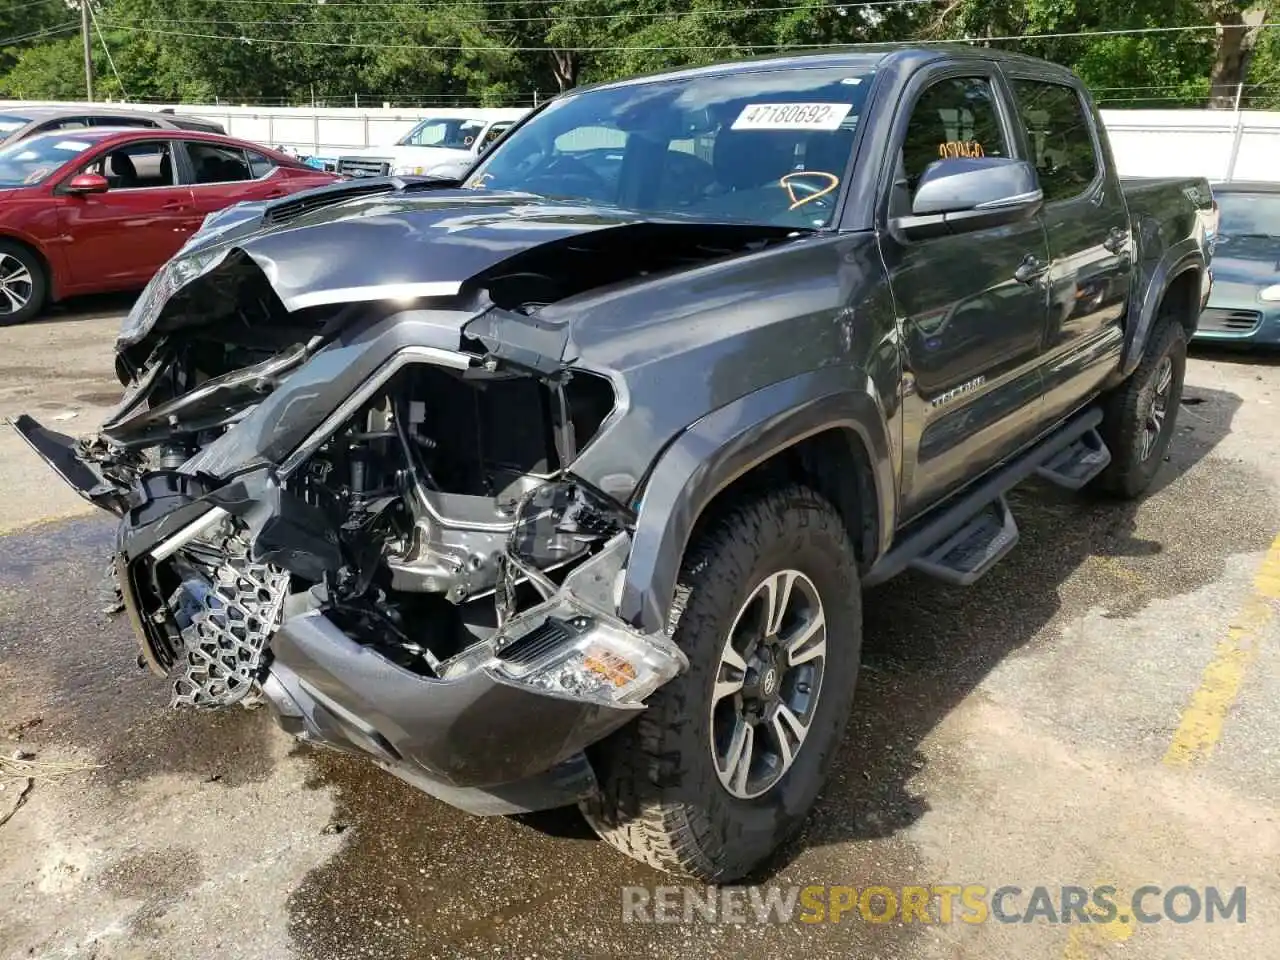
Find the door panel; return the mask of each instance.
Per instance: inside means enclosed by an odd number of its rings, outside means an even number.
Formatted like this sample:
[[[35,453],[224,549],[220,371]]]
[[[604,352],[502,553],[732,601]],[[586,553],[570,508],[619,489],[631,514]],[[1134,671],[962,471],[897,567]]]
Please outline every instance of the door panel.
[[[240,202],[265,200],[283,196],[290,191],[279,171],[255,162],[256,154],[251,155],[241,148],[211,142],[189,141],[185,143],[189,164],[189,178],[195,205],[195,228],[209,214]]]
[[[907,369],[906,426],[915,436],[904,438],[904,450],[916,452],[908,477],[904,476],[904,511],[909,515],[919,511],[982,469],[1007,456],[1037,433],[1043,418],[1041,374],[1038,363],[1047,299],[1043,282],[1019,283],[1013,273],[1029,253],[1047,261],[1047,245],[1038,219],[1015,225],[899,246],[887,237],[882,244],[902,328],[904,360]]]
[[[885,230],[881,237],[881,248],[900,321],[901,345],[905,367],[902,508],[904,520],[924,509],[1034,437],[1042,425],[1040,354],[1049,294],[1042,277],[1019,283],[1014,274],[1029,255],[1048,263],[1048,245],[1039,218],[1015,224],[908,242]],[[910,194],[923,170],[936,160],[957,155],[1013,156],[1008,117],[993,77],[950,76],[928,85],[912,106],[909,121],[899,135],[903,150],[889,203],[890,217],[910,212]]]
[[[66,256],[72,283],[79,289],[92,290],[121,289],[144,285],[151,275],[178,251],[188,236],[184,226],[193,205],[190,188],[175,184],[169,141],[135,141],[92,159],[80,172],[91,172],[106,176],[113,187],[105,194],[67,196],[64,211],[67,237]]]
[[[1094,118],[1076,91],[1065,85],[1014,75],[1009,80],[1027,136],[1030,158],[1036,165],[1046,202],[1043,214],[1051,258],[1049,307],[1045,336],[1045,416],[1053,420],[1064,416],[1090,398],[1118,363],[1123,343],[1123,326],[1131,279],[1129,216],[1119,185],[1099,151]]]

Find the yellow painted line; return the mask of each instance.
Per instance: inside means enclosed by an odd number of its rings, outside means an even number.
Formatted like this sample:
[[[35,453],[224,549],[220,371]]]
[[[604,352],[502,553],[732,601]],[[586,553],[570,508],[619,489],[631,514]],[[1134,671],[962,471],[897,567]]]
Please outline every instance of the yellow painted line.
[[[1276,536],[1254,578],[1251,594],[1233,618],[1226,637],[1217,645],[1212,659],[1203,672],[1200,684],[1183,713],[1163,760],[1169,767],[1187,767],[1208,757],[1221,737],[1226,718],[1238,695],[1248,666],[1256,657],[1263,632],[1276,615],[1275,601],[1280,601],[1280,536]],[[1135,918],[1126,915],[1123,908],[1112,921],[1073,928],[1064,947],[1062,960],[1091,960],[1099,956],[1105,944],[1128,941],[1136,932]],[[1130,895],[1117,884],[1111,883],[1117,889],[1116,904],[1128,903]]]
[[[1275,615],[1274,601],[1280,600],[1280,535],[1273,542],[1253,581],[1253,592],[1234,618],[1226,637],[1218,643],[1212,659],[1203,672],[1200,685],[1183,712],[1177,729],[1163,759],[1164,764],[1173,767],[1185,767],[1207,758],[1220,739],[1226,718],[1239,693],[1248,666],[1256,657],[1263,632]]]
[[[1125,906],[1132,900],[1131,893],[1112,881],[1097,881],[1093,887],[1110,886],[1116,889],[1115,902],[1118,909],[1116,917],[1106,923],[1095,920],[1087,926],[1073,926],[1062,956],[1064,960],[1094,960],[1098,955],[1095,946],[1126,941],[1136,933],[1136,919],[1127,915]],[[1084,911],[1093,919],[1102,913],[1092,902]]]

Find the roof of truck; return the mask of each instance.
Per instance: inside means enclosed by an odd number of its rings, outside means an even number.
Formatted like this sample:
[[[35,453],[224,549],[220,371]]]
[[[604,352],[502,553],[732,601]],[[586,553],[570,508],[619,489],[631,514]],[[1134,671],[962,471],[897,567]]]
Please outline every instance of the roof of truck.
[[[630,78],[575,88],[567,93],[574,94],[582,90],[643,84],[656,81],[823,67],[871,69],[890,61],[919,65],[946,58],[996,61],[1072,76],[1071,71],[1066,67],[1023,54],[960,43],[923,44],[919,43],[898,43],[894,44],[872,44],[828,49],[805,53],[774,54],[701,66],[662,71]]]

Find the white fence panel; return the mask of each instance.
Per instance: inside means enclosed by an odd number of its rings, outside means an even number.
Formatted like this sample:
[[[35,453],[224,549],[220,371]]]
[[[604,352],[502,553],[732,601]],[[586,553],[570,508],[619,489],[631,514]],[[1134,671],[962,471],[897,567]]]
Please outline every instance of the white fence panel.
[[[1202,110],[1162,110],[1158,111],[1103,111],[1103,118],[1119,171],[1123,176],[1148,177],[1175,176],[1204,176],[1210,179],[1224,179],[1229,171],[1238,115],[1230,112]]]
[[[1120,173],[1126,176],[1203,176],[1211,180],[1240,179],[1280,181],[1280,112],[1184,109],[1176,110],[1104,110],[1102,114]],[[476,110],[463,108],[271,108],[200,104],[174,104],[173,110],[221,122],[230,134],[270,146],[283,146],[304,154],[331,158],[348,149],[393,144],[425,116],[473,116]],[[23,103],[0,101],[0,111],[22,107]],[[156,104],[141,109],[160,109]],[[524,111],[503,111],[516,115]]]
[[[1280,113],[1270,112],[1250,112],[1245,115],[1250,119],[1242,128],[1239,144],[1239,152],[1234,171],[1234,180],[1280,181]]]

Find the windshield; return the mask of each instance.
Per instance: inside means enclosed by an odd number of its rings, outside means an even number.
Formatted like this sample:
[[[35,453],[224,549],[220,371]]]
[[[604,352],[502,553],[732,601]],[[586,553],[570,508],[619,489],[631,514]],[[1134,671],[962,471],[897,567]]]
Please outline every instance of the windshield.
[[[481,120],[460,118],[430,118],[418,124],[412,131],[399,141],[399,145],[406,145],[465,150],[469,150],[484,130],[486,122]]]
[[[670,79],[589,90],[553,102],[500,143],[464,185],[474,189],[512,190],[639,211],[709,220],[823,228],[831,222],[850,155],[856,126],[872,73],[868,65],[798,69]]]
[[[1216,194],[1220,214],[1218,242],[1235,238],[1280,238],[1280,193],[1243,193],[1229,192]]]
[[[0,149],[0,186],[7,187],[38,184],[46,179],[62,166],[82,152],[93,146],[93,142],[69,134],[38,136],[26,139]]]
[[[23,127],[29,123],[29,119],[24,117],[12,115],[6,115],[0,114],[0,139],[9,134]]]

